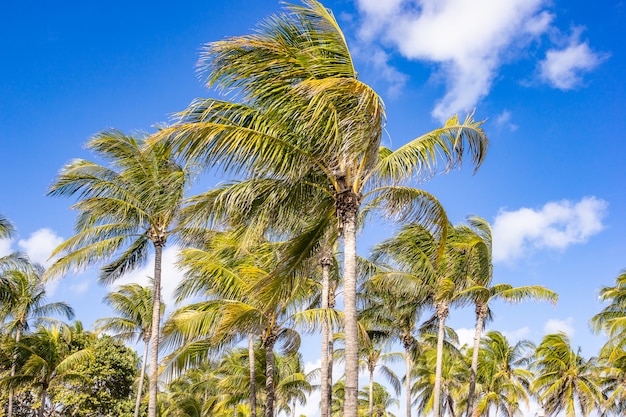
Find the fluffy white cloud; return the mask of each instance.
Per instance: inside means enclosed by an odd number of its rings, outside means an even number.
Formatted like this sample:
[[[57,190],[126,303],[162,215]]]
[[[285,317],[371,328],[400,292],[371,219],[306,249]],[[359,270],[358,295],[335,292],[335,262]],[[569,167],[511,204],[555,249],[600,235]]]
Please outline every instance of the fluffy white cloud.
[[[379,37],[398,48],[401,54],[409,59],[422,60],[437,63],[447,86],[446,94],[433,111],[435,118],[444,119],[457,112],[472,109],[480,99],[488,93],[497,69],[508,56],[512,49],[526,45],[529,41],[546,32],[554,16],[543,9],[547,0],[484,0],[480,1],[462,0],[396,0],[390,1],[358,0],[358,7],[364,17],[364,21],[360,31],[361,39],[371,41]]]
[[[582,80],[580,74],[595,69],[607,56],[603,54],[594,53],[589,46],[587,42],[580,42],[579,37],[581,31],[575,31],[565,48],[561,49],[551,49],[547,51],[545,60],[539,63],[539,71],[540,77],[543,81],[556,88],[563,90],[568,90],[576,87],[581,84]]]
[[[501,66],[523,54],[525,49],[544,34],[549,33],[557,43],[562,37],[558,29],[553,26],[555,15],[546,9],[552,4],[549,0],[385,0],[357,0],[357,6],[362,18],[359,34],[360,40],[369,45],[368,51],[376,44],[395,47],[405,58],[435,63],[437,67],[436,78],[445,81],[446,93],[431,112],[436,119],[444,120],[453,114],[472,110],[480,100],[488,94]],[[575,30],[570,45],[562,50],[550,50],[545,60],[540,66],[539,76],[557,88],[571,88],[579,82],[579,72],[592,70],[601,60],[598,54],[593,53],[587,44],[578,42],[579,31]],[[392,72],[389,68],[378,73],[386,80]],[[386,68],[379,60],[375,65],[381,68]]]
[[[13,251],[11,250],[12,240],[10,239],[0,239],[0,257],[6,256],[8,255]]]
[[[606,201],[593,197],[586,197],[576,203],[568,201],[550,202],[546,204],[539,210],[524,208],[514,211],[501,210],[493,224],[493,239],[494,243],[493,254],[494,262],[499,262],[512,260],[522,257],[525,253],[538,249],[563,249],[572,244],[584,242],[591,236],[601,231],[604,227],[602,223],[608,205]]]
[[[551,334],[561,332],[563,332],[569,336],[570,338],[574,336],[575,332],[573,324],[573,317],[568,317],[567,319],[563,320],[556,319],[552,319],[548,320],[544,326],[544,332],[547,334]]]
[[[33,262],[39,263],[47,267],[51,264],[51,260],[49,260],[53,250],[64,241],[64,239],[48,228],[43,228],[32,233],[28,239],[19,239],[18,244],[19,248],[26,253]]]
[[[530,332],[530,330],[528,326],[527,326],[511,331],[502,331],[502,333],[507,339],[511,345],[512,345],[523,339],[527,337]]]
[[[175,304],[174,294],[175,290],[183,277],[183,272],[175,266],[179,250],[178,246],[164,248],[162,256],[161,285],[162,291],[162,298],[169,309],[173,308]],[[115,282],[115,288],[130,283],[138,283],[144,286],[150,285],[150,280],[154,275],[154,255],[151,255],[145,266],[139,269],[133,271],[127,274]]]
[[[474,342],[475,329],[471,328],[460,328],[455,330],[457,334],[459,341],[459,346],[463,347],[461,346],[467,345],[468,347],[472,347]]]

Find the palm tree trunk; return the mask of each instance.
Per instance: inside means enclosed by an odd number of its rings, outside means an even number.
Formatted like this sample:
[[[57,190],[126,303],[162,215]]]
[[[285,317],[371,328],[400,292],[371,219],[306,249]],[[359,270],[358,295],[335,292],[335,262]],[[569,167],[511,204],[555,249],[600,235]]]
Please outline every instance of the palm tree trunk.
[[[248,336],[248,347],[249,363],[250,371],[249,369],[250,381],[250,397],[249,399],[250,403],[251,417],[256,417],[256,376],[254,344],[254,335],[250,333]]]
[[[434,391],[433,395],[434,399],[433,406],[433,417],[440,417],[440,408],[442,368],[445,321],[448,314],[448,305],[444,302],[439,302],[436,307],[436,312],[438,320],[438,331],[437,348],[436,367]]]
[[[338,201],[344,244],[344,317],[345,347],[345,384],[344,417],[357,417],[358,409],[358,338],[356,296],[356,220],[358,208],[358,197],[348,190],[338,196]]]
[[[406,370],[405,383],[406,399],[405,397],[406,417],[411,417],[411,374],[412,368],[411,347],[409,343],[403,343],[405,350],[405,366]]]
[[[160,328],[161,292],[161,275],[162,253],[164,242],[154,242],[155,252],[155,259],[153,283],[153,305],[151,330],[150,351],[149,386],[149,394],[148,417],[157,417],[157,411],[158,374],[158,353]]]
[[[293,401],[293,406],[291,412],[292,410],[291,417],[296,417],[296,408],[297,402],[295,398]]]
[[[266,360],[266,394],[265,417],[274,417],[274,401],[275,397],[274,386],[274,358],[273,349],[276,339],[276,335],[272,334],[264,341]]]
[[[368,413],[369,417],[373,417],[374,395],[373,391],[374,373],[374,369],[372,368],[370,369],[369,370],[369,406]]]
[[[329,392],[331,388],[330,384],[328,362],[329,364],[329,344],[330,324],[325,316],[322,322],[321,339],[322,337],[321,373],[321,417],[330,417],[330,399]],[[332,264],[329,256],[323,256],[320,262],[322,269],[322,298],[321,305],[322,309],[328,309],[329,305],[330,279],[330,268]]]
[[[476,303],[476,324],[473,349],[471,368],[470,380],[468,396],[468,401],[466,417],[472,417],[473,411],[473,405],[477,375],[476,376],[477,370],[478,358],[481,334],[482,332],[487,311],[487,304]]]
[[[45,402],[47,395],[47,386],[43,384],[41,394],[40,396],[41,404],[38,411],[38,417],[44,417],[45,407]]]
[[[329,354],[328,361],[328,371],[327,376],[328,384],[327,384],[329,388],[327,397],[328,409],[328,417],[332,416],[331,415],[332,401],[333,372],[334,350],[334,335],[333,328],[331,325],[328,330],[329,331],[328,350]],[[329,290],[329,308],[334,309],[336,305],[335,299],[335,295],[336,283],[331,283]]]
[[[145,373],[147,365],[149,346],[150,339],[148,338],[144,342],[144,350],[142,364],[139,381],[138,383],[136,403],[135,406],[134,417],[139,417],[143,387],[145,377]]]
[[[9,388],[9,394],[7,412],[7,417],[13,417],[13,407],[14,393],[13,388]],[[18,322],[16,327],[16,331],[15,340],[16,344],[20,342],[23,327],[22,322]],[[12,362],[10,377],[14,377],[16,373],[17,350],[17,346],[13,356],[13,364]]]

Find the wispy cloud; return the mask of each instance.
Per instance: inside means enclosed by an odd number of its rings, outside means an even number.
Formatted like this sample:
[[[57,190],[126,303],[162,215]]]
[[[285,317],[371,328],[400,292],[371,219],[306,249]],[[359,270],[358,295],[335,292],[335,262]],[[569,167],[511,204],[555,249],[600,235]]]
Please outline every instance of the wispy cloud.
[[[20,239],[18,242],[18,247],[27,254],[32,261],[43,265],[46,267],[50,266],[52,260],[49,259],[54,249],[64,241],[64,239],[49,228],[43,228],[34,232],[26,239]]]
[[[592,51],[587,42],[580,42],[581,29],[576,29],[568,41],[566,46],[561,49],[551,49],[547,51],[545,59],[539,63],[539,75],[541,80],[555,88],[563,90],[569,90],[578,87],[582,82],[581,74],[592,71],[602,62],[609,57],[607,54],[596,53]]]
[[[11,251],[12,244],[12,240],[10,239],[0,239],[0,257],[6,256],[10,254],[11,254],[12,250]]]
[[[540,210],[524,208],[514,211],[501,210],[493,224],[494,245],[493,254],[494,262],[501,262],[517,259],[536,249],[555,249],[562,250],[572,244],[584,242],[591,236],[601,231],[604,227],[602,221],[606,214],[608,203],[595,197],[587,197],[575,203],[566,200],[546,203]]]
[[[518,129],[518,125],[512,123],[512,115],[510,111],[504,110],[501,114],[497,116],[495,120],[496,126],[500,129],[504,129],[508,130],[512,132]]]
[[[573,327],[574,320],[572,317],[568,317],[568,318],[564,320],[558,319],[552,319],[548,320],[544,326],[544,332],[547,334],[551,334],[560,332],[564,332],[566,334],[570,337],[574,336],[575,332],[574,325]]]
[[[370,45],[381,45],[395,48],[404,58],[435,63],[437,78],[445,81],[446,93],[435,105],[431,115],[443,121],[453,114],[472,110],[490,91],[492,84],[502,65],[523,55],[526,49],[545,34],[559,32],[553,25],[555,15],[547,9],[551,4],[549,0],[483,0],[479,1],[465,0],[357,0],[357,6],[362,18],[359,33],[360,41]],[[553,79],[566,82],[568,74],[577,74],[578,70],[594,68],[588,58],[594,56],[587,44],[579,44],[587,46],[587,51],[579,51],[578,55],[586,55],[587,61],[575,59],[576,65],[565,65],[565,56],[554,55],[559,51],[550,52],[545,64],[546,74],[554,73]]]

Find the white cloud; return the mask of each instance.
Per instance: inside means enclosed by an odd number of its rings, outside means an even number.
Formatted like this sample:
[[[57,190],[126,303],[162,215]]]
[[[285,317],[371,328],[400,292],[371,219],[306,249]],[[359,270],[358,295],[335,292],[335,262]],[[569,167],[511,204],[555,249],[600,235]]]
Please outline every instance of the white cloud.
[[[518,125],[511,122],[512,116],[511,112],[505,109],[501,114],[497,116],[495,121],[498,128],[502,129],[506,129],[512,132],[518,129]]]
[[[550,202],[546,204],[539,210],[524,208],[514,211],[501,210],[493,224],[493,239],[494,243],[493,254],[494,262],[510,261],[522,257],[530,251],[538,249],[557,249],[562,250],[572,244],[585,242],[589,237],[601,231],[604,227],[602,223],[608,205],[606,201],[593,197],[587,197],[575,203],[565,200],[557,202]]]
[[[553,4],[550,0],[385,0],[357,0],[357,6],[362,18],[359,33],[360,40],[368,45],[368,50],[376,49],[375,44],[394,47],[405,58],[436,64],[435,79],[445,81],[446,93],[435,105],[431,115],[442,121],[454,114],[472,110],[482,98],[488,94],[501,66],[524,55],[529,46],[544,35],[549,33],[557,43],[562,37],[558,28],[553,25],[556,16],[547,9]],[[580,83],[580,72],[593,70],[604,58],[592,51],[587,43],[578,42],[580,31],[576,28],[566,49],[549,49],[545,59],[539,66],[538,76],[555,88],[569,89]],[[393,79],[390,65],[378,62],[379,76],[384,79]]]
[[[0,239],[0,257],[6,256],[12,253],[11,247],[12,243],[12,239]]]
[[[545,334],[551,334],[561,332],[563,332],[569,336],[570,338],[574,336],[575,332],[573,325],[574,321],[572,317],[568,317],[567,319],[563,320],[556,319],[552,319],[548,320],[544,326],[544,330]]]
[[[51,264],[51,260],[49,258],[53,250],[64,241],[64,239],[48,228],[43,228],[32,233],[28,239],[21,239],[17,242],[20,249],[26,252],[30,259],[34,262],[39,263],[47,267]]]
[[[74,283],[69,286],[69,290],[73,292],[74,294],[79,295],[86,293],[89,288],[89,281],[85,279],[84,279],[79,282]]]
[[[475,329],[471,328],[460,328],[455,330],[457,334],[459,341],[459,346],[461,347],[465,345],[469,347],[473,347],[474,341]]]
[[[575,30],[566,47],[562,49],[551,49],[547,51],[545,60],[539,63],[539,75],[542,80],[553,87],[563,90],[570,90],[580,85],[582,81],[581,77],[581,73],[588,72],[594,69],[603,61],[607,58],[607,54],[599,54],[592,51],[587,42],[579,42],[580,30]]]
[[[530,332],[530,330],[528,326],[527,326],[511,331],[502,331],[502,333],[507,339],[511,345],[512,345],[525,338],[527,337]]]
[[[358,0],[358,7],[364,18],[360,33],[361,38],[368,43],[380,37],[386,42],[398,48],[399,52],[406,58],[431,62],[439,64],[439,70],[446,83],[447,91],[443,99],[438,102],[432,115],[439,119],[447,119],[451,114],[472,109],[489,91],[497,70],[513,49],[520,48],[547,31],[554,16],[543,9],[548,0],[485,0],[481,1],[461,0],[396,0],[390,1]]]
[[[174,308],[175,303],[174,296],[175,290],[183,277],[183,272],[175,266],[179,250],[178,246],[164,248],[162,256],[161,285],[162,291],[162,298],[168,309]],[[154,255],[151,255],[145,266],[131,272],[119,279],[115,283],[115,289],[124,284],[135,283],[145,286],[150,285],[150,280],[154,275]]]

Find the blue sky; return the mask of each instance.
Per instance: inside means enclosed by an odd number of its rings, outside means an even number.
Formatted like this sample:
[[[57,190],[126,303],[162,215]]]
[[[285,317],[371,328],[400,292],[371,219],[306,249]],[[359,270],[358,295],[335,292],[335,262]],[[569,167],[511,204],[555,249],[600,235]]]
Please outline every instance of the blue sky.
[[[588,332],[588,319],[603,307],[597,300],[597,288],[611,284],[626,264],[626,175],[623,168],[626,151],[625,131],[626,7],[623,1],[502,0],[336,0],[324,2],[335,14],[348,39],[361,79],[373,86],[386,101],[388,121],[384,141],[393,148],[440,125],[449,115],[475,109],[476,119],[486,119],[484,126],[491,143],[485,163],[474,176],[469,166],[419,185],[438,196],[455,224],[475,213],[491,222],[495,236],[495,281],[520,285],[542,284],[561,294],[558,304],[494,305],[496,320],[488,326],[514,338],[524,337],[538,342],[545,333],[564,329],[587,357],[596,354],[603,339]],[[0,241],[0,254],[22,249],[39,261],[45,261],[54,246],[72,235],[71,200],[46,198],[46,189],[62,166],[74,157],[91,158],[81,146],[96,132],[112,127],[128,132],[151,129],[154,124],[168,121],[171,114],[184,108],[195,98],[216,94],[203,88],[193,69],[203,43],[250,32],[258,21],[281,8],[279,1],[159,2],[9,2],[0,17],[0,157],[0,212],[15,223],[20,235],[12,241]],[[110,311],[99,302],[107,290],[96,283],[94,270],[67,277],[51,288],[53,298],[69,301],[87,326]],[[392,234],[392,226],[372,226],[363,234],[359,249],[363,255],[380,237]],[[471,309],[452,311],[451,322],[465,336],[474,323]],[[143,279],[151,269],[147,268],[124,280]],[[172,271],[165,293],[171,292],[176,278]]]

